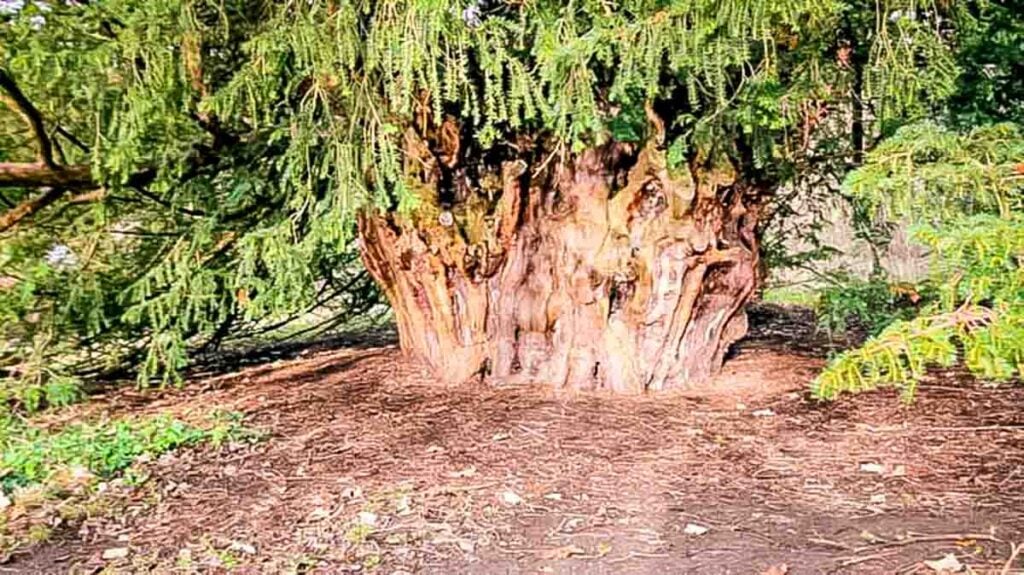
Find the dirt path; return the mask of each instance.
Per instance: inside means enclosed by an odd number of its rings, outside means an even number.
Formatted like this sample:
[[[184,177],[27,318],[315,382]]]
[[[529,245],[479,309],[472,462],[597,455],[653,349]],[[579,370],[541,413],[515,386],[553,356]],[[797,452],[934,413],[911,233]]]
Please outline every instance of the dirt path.
[[[270,433],[266,442],[235,450],[187,452],[157,463],[149,499],[118,520],[89,519],[82,530],[2,567],[20,573],[160,572],[315,573],[755,573],[832,573],[935,573],[922,562],[950,554],[977,573],[1022,573],[1024,561],[1004,572],[1011,542],[1024,541],[1024,390],[1010,385],[988,390],[947,373],[922,390],[918,403],[906,407],[886,392],[822,406],[807,400],[804,391],[820,360],[748,344],[712,388],[669,397],[616,400],[601,396],[561,397],[534,390],[436,386],[390,348],[331,351],[221,377],[159,396],[122,392],[107,398],[109,411],[205,412],[213,407],[246,412],[252,424]],[[100,558],[104,548],[130,546],[129,558],[108,563]]]

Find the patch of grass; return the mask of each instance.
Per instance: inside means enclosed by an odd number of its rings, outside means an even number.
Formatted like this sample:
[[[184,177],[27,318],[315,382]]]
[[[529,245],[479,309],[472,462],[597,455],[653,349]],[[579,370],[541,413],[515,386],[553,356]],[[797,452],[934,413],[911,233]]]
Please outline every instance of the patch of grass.
[[[820,297],[820,291],[806,287],[786,286],[772,287],[765,289],[762,295],[762,302],[784,305],[790,305],[811,308],[815,308],[818,304]]]
[[[821,291],[819,301],[815,308],[820,327],[832,334],[843,333],[854,325],[862,326],[870,337],[877,335],[886,327],[898,320],[907,320],[916,315],[918,309],[934,298],[931,287],[924,283],[916,285],[892,283],[883,275],[875,275],[865,280],[845,275],[837,275],[832,283]]]
[[[894,321],[911,317],[926,303],[935,299],[934,289],[925,282],[917,284],[894,283],[883,274],[877,273],[866,279],[862,279],[845,272],[833,272],[822,277],[822,283],[814,285],[766,287],[762,295],[762,302],[808,308],[814,311],[820,329],[831,335],[843,334],[852,328],[864,330],[868,335],[875,335]]]
[[[18,377],[0,377],[0,410],[11,412],[35,413],[49,407],[61,407],[70,405],[81,400],[83,396],[81,381],[77,378],[48,367],[32,366],[23,374]]]
[[[216,446],[240,436],[248,438],[251,433],[244,430],[239,416],[218,415],[209,428],[197,427],[166,415],[147,418],[110,420],[93,423],[75,423],[54,431],[38,427],[22,419],[10,418],[0,426],[0,485],[5,491],[34,484],[44,484],[66,472],[79,476],[88,475],[106,479],[126,469],[142,456],[155,457],[178,448],[208,442]]]
[[[0,420],[0,497],[5,502],[0,514],[0,563],[15,550],[37,544],[49,538],[52,525],[70,525],[90,517],[109,516],[117,513],[123,499],[133,492],[148,505],[159,501],[159,494],[149,486],[146,462],[178,448],[206,444],[216,447],[226,443],[254,442],[263,436],[245,426],[241,414],[214,412],[203,425],[193,425],[166,415],[137,418],[109,419],[92,422],[70,424],[59,428],[42,427],[31,420],[8,416]]]

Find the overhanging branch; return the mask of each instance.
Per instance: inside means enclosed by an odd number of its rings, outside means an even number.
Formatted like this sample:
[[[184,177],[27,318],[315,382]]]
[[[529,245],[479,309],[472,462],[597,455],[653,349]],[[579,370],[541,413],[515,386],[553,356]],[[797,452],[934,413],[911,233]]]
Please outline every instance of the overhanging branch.
[[[13,206],[5,202],[11,208],[0,216],[0,232],[6,231],[25,219],[59,200],[67,193],[77,191],[87,192],[102,189],[101,183],[93,179],[91,167],[87,164],[64,165],[55,161],[54,150],[63,153],[46,128],[42,115],[21,90],[8,72],[0,67],[0,100],[23,118],[36,140],[38,152],[38,162],[0,162],[0,188],[24,188],[41,190],[40,194]],[[239,142],[237,137],[222,130],[214,118],[199,118],[200,124],[214,136],[214,150],[197,151],[192,160],[194,174],[202,167],[215,162],[218,157],[215,150]],[[147,191],[146,187],[156,178],[156,168],[148,167],[133,174],[124,184],[166,207],[194,216],[206,215],[202,211],[176,207]],[[52,134],[63,137],[87,154],[89,147],[58,124]],[[103,191],[91,195],[85,194],[75,198],[93,201],[103,198]]]
[[[22,202],[0,215],[0,232],[4,232],[26,218],[54,203],[70,190],[79,189],[94,189],[98,187],[92,179],[89,165],[76,165],[63,168],[58,166],[51,167],[43,164],[17,163],[0,163],[0,188],[9,187],[37,188],[43,190],[41,194]]]
[[[56,133],[62,136],[85,153],[90,153],[90,148],[79,139],[58,124],[55,128]]]
[[[90,166],[83,164],[60,167],[51,167],[41,163],[12,163],[0,162],[0,188],[20,187],[25,188],[58,187],[69,189],[89,189],[98,187],[96,183],[92,178]]]
[[[5,70],[0,69],[0,95],[0,100],[22,117],[35,137],[38,148],[38,156],[40,163],[51,169],[59,169],[53,158],[53,146],[47,131],[41,114],[20,89],[11,76]]]
[[[60,188],[49,188],[41,195],[26,201],[0,216],[0,232],[3,232],[11,228],[20,221],[30,216],[59,199],[67,191]]]
[[[5,231],[44,208],[55,202],[71,189],[94,189],[98,187],[91,177],[91,168],[87,165],[60,166],[54,159],[54,143],[46,129],[42,115],[36,107],[25,95],[7,71],[0,67],[0,101],[22,117],[36,140],[38,163],[20,163],[0,162],[0,188],[9,187],[34,188],[43,190],[41,194],[17,204],[0,216],[0,232]]]

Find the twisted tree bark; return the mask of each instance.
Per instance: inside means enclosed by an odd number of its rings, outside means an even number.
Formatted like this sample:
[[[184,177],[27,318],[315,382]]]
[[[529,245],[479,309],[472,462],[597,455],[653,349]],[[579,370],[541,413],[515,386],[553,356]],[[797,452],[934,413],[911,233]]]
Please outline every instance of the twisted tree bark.
[[[538,150],[505,161],[461,192],[456,190],[450,203],[429,202],[410,216],[364,212],[359,225],[365,266],[382,287],[393,307],[403,349],[433,366],[440,378],[456,382],[480,375],[504,383],[544,384],[573,389],[599,389],[632,393],[682,387],[704,380],[718,370],[730,345],[747,333],[744,306],[757,286],[756,194],[728,169],[707,169],[695,162],[678,173],[670,173],[656,139],[646,146],[613,143],[572,155]],[[435,197],[447,155],[426,153],[429,146],[411,129],[407,135],[411,177],[423,184],[423,197]],[[456,170],[455,180],[472,180]]]

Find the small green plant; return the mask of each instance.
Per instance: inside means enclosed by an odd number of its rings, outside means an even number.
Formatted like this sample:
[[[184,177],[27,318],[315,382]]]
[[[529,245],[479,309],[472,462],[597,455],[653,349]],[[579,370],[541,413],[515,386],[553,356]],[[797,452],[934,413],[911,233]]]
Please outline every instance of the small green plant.
[[[283,572],[288,575],[303,575],[314,571],[320,562],[316,557],[303,554],[289,560]]]
[[[216,445],[235,439],[249,440],[255,437],[254,433],[245,429],[239,415],[223,414],[215,417],[213,425],[208,428],[197,427],[166,415],[140,419],[107,420],[94,423],[75,423],[56,430],[40,428],[23,419],[10,417],[0,426],[0,484],[5,490],[35,484],[43,484],[64,470],[80,469],[99,478],[108,478],[128,468],[142,456],[155,457],[178,448],[206,442]]]
[[[866,280],[843,273],[833,275],[829,284],[820,291],[815,307],[819,326],[830,334],[843,333],[854,326],[864,329],[869,336],[875,336],[894,321],[912,318],[919,307],[929,299],[930,295],[926,285],[896,284],[889,282],[882,273],[876,273]]]
[[[820,294],[818,290],[807,287],[780,286],[765,289],[761,297],[762,302],[783,305],[789,305],[813,308],[818,305]]]
[[[126,486],[133,487],[143,486],[150,478],[150,474],[144,470],[133,467],[128,467],[122,474],[122,478]]]
[[[220,566],[225,569],[230,571],[238,567],[241,563],[240,559],[229,549],[215,549],[213,554]]]
[[[20,377],[0,377],[0,409],[20,411],[26,413],[35,413],[47,407],[63,407],[77,402],[83,397],[81,382],[78,378],[49,367],[29,365]]]
[[[213,448],[218,448],[226,443],[239,442],[254,443],[262,440],[266,436],[263,432],[245,425],[245,414],[238,412],[230,412],[215,410],[209,415],[213,425],[207,429],[205,439]]]
[[[31,543],[40,543],[48,540],[52,532],[51,528],[45,525],[41,525],[37,524],[32,526],[27,536],[27,540]]]
[[[166,415],[76,423],[57,428],[47,428],[27,419],[0,411],[0,495],[9,496],[8,504],[13,513],[0,513],[0,559],[19,548],[37,544],[49,538],[55,519],[72,525],[88,517],[110,516],[118,511],[125,492],[141,495],[132,501],[152,505],[159,501],[159,493],[147,485],[149,477],[145,461],[182,447],[209,444],[215,446],[231,442],[252,442],[262,435],[246,427],[240,413],[214,412],[205,424],[190,424]],[[100,480],[111,480],[112,488],[101,492],[94,487]],[[232,561],[228,557],[221,563],[227,568]]]
[[[366,555],[362,562],[364,569],[370,570],[374,569],[380,565],[382,560],[380,556],[376,554]]]
[[[193,572],[195,562],[193,558],[191,550],[187,548],[183,548],[179,552],[175,561],[175,567],[179,570],[185,572]]]

